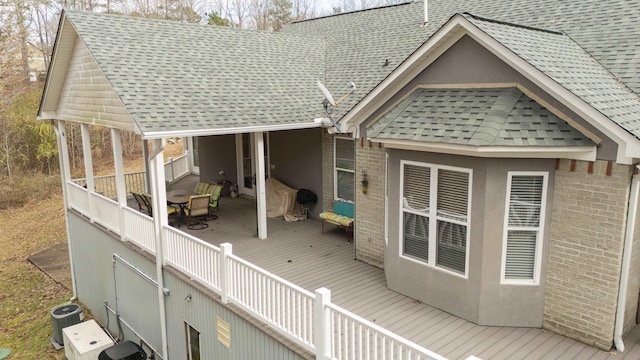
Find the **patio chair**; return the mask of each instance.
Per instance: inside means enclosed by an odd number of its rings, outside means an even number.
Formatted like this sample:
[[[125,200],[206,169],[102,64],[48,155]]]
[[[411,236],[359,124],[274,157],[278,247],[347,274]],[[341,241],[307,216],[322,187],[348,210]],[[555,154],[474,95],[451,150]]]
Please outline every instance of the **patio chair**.
[[[218,185],[211,185],[207,190],[207,194],[211,195],[210,196],[209,209],[209,217],[213,220],[218,219],[217,215],[215,215],[211,214],[212,211],[216,211],[219,210],[219,201],[223,187],[224,186]]]
[[[139,207],[139,211],[146,214],[150,216],[152,216],[151,204],[150,205],[149,199],[146,195],[141,193],[131,192]]]
[[[149,194],[131,192],[137,202],[139,207],[140,211],[150,216],[153,216],[152,211],[151,198]],[[167,206],[167,213],[170,217],[172,215],[178,214],[178,209],[172,206]]]
[[[205,182],[197,182],[194,189],[194,193],[199,195],[203,195],[207,194],[208,189],[212,186],[212,184]]]
[[[196,195],[190,196],[188,206],[184,209],[187,217],[187,222],[189,223],[188,228],[194,230],[199,230],[207,228],[208,224],[206,223],[206,219],[209,213],[209,209],[210,197],[212,195],[207,194],[203,195]]]

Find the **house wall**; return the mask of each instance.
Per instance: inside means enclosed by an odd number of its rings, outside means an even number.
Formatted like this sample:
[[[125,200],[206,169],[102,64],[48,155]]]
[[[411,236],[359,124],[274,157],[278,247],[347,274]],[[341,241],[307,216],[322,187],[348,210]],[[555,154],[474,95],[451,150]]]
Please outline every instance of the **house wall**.
[[[91,312],[95,319],[102,324],[107,324],[111,333],[117,335],[121,329],[125,339],[139,343],[140,338],[157,350],[161,349],[157,288],[121,262],[112,262],[112,254],[117,254],[146,275],[154,279],[156,274],[154,258],[147,253],[143,253],[135,246],[121,242],[110,233],[91,224],[87,220],[73,212],[69,212],[70,242],[74,259],[74,270],[79,299]],[[292,344],[285,344],[277,333],[268,334],[262,324],[237,309],[232,309],[220,303],[218,296],[169,267],[164,267],[164,285],[171,293],[165,297],[168,349],[170,359],[186,359],[185,321],[200,332],[201,355],[203,359],[223,359],[236,360],[255,359],[292,360],[312,358],[309,353]],[[227,348],[217,338],[217,318],[229,323],[231,331],[231,347]],[[105,299],[112,308],[117,309],[121,316],[120,328],[114,314],[107,316],[104,305]],[[136,329],[134,333],[129,327]]]
[[[544,309],[544,328],[606,350],[611,349],[617,302],[623,245],[632,166],[612,164],[611,176],[607,175],[607,162],[601,161],[595,162],[592,174],[588,169],[589,163],[577,161],[572,172],[570,160],[561,160],[556,174],[547,273],[547,284]]]
[[[322,210],[323,177],[322,168],[322,128],[310,129],[271,132],[269,136],[271,156],[270,155],[272,177],[295,189],[305,188],[315,193],[318,197],[318,202],[309,205],[310,216],[317,216]]]
[[[323,131],[322,136],[322,184],[323,194],[321,198],[322,202],[322,211],[329,211],[332,209],[335,196],[334,191],[334,145],[333,141],[334,137],[326,131]]]
[[[388,234],[389,240],[385,255],[384,267],[388,285],[391,289],[468,320],[481,325],[538,327],[542,325],[544,286],[544,269],[539,285],[504,285],[500,283],[507,183],[509,171],[548,171],[550,180],[547,195],[548,202],[554,193],[553,182],[554,160],[485,159],[423,152],[389,149],[388,176]],[[470,226],[468,278],[403,257],[401,252],[400,165],[402,159],[472,169],[472,192]],[[546,241],[547,237],[543,236],[543,250],[547,247]]]
[[[216,183],[223,179],[219,173],[221,170],[225,171],[225,179],[230,181],[234,184],[237,184],[237,167],[235,141],[235,135],[223,135],[200,137],[198,140],[200,179],[207,182]]]
[[[130,115],[119,97],[93,57],[82,41],[76,39],[75,46],[61,93],[56,115],[57,119],[118,128],[133,131],[134,125]]]
[[[269,158],[272,177],[295,189],[305,188],[314,192],[319,198],[318,202],[309,206],[311,214],[319,214],[322,210],[323,176],[321,164],[322,160],[322,129],[305,129],[301,130],[269,132]],[[219,174],[220,170],[225,170],[225,179],[237,184],[237,168],[235,135],[226,135],[199,137],[200,172],[200,180],[215,183],[223,178]]]
[[[356,259],[361,260],[374,266],[383,267],[384,263],[385,235],[385,216],[386,156],[385,149],[377,144],[362,140],[356,140],[355,148],[356,158],[355,210],[355,230],[354,240]],[[367,170],[368,188],[367,194],[362,191],[362,170]]]
[[[400,101],[417,87],[428,85],[432,86],[457,84],[462,88],[476,84],[503,84],[518,83],[574,121],[598,136],[601,140],[597,150],[597,158],[604,160],[615,160],[617,153],[617,144],[585,121],[564,105],[541,89],[469,37],[464,36],[426,69],[393,96],[370,117],[367,123],[373,122]]]

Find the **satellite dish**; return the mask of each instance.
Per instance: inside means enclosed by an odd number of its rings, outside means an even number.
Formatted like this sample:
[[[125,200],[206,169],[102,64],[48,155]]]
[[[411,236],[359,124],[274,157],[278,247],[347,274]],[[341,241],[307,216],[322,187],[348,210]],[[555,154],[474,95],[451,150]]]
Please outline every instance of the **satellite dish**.
[[[331,94],[327,88],[319,81],[318,80],[317,84],[320,89],[323,93],[326,100],[331,106],[335,106],[336,104]]]

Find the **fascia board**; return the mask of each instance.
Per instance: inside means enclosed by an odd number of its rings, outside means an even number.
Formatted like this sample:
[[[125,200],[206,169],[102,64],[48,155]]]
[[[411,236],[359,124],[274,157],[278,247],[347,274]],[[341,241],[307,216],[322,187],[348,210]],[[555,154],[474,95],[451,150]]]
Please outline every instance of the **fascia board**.
[[[173,137],[191,137],[217,135],[222,135],[246,133],[279,131],[286,130],[294,130],[316,128],[323,128],[327,125],[317,122],[306,122],[304,123],[285,124],[277,125],[256,126],[210,129],[178,130],[179,131],[165,131],[143,132],[141,136],[143,140],[159,139]]]
[[[43,91],[37,114],[37,120],[48,120],[55,119],[55,112],[48,111],[48,112],[43,111],[45,104],[49,99],[49,95],[51,87],[51,82],[50,80],[54,71],[58,70],[58,56],[60,44],[63,40],[62,35],[68,23],[70,28],[74,29],[69,23],[66,14],[63,8],[60,20],[52,53],[47,71],[47,75],[43,89]],[[67,63],[70,59],[66,59]],[[59,93],[57,100],[59,100]]]
[[[341,129],[350,129],[354,127],[358,128],[375,110],[381,106],[397,92],[399,91],[421,72],[436,60],[462,37],[466,34],[458,29],[458,23],[455,21],[450,21],[439,31],[432,36],[403,62],[390,74],[374,88],[346,114],[339,121]]]
[[[383,139],[367,139],[372,142],[377,143],[382,143],[385,148],[440,153],[487,158],[562,158],[589,161],[595,161],[597,153],[597,146],[591,146],[557,147],[549,146],[475,146],[454,144],[438,143],[429,143],[407,140]]]

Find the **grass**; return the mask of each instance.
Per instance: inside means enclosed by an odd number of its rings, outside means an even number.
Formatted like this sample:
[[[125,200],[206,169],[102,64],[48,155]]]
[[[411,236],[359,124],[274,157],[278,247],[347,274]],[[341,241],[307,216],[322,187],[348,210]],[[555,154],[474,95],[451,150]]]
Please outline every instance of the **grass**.
[[[8,359],[64,359],[64,351],[55,351],[48,340],[53,334],[50,313],[51,309],[61,304],[68,302],[73,292],[54,281],[27,260],[30,255],[67,240],[59,175],[49,176],[31,174],[20,178],[0,179],[0,250],[0,283],[3,287],[0,291],[0,348],[10,348],[12,352]],[[140,155],[125,160],[125,172],[137,171],[143,168]],[[93,161],[101,164],[100,168],[95,170],[96,175],[105,175],[114,173],[111,163],[107,161]],[[165,156],[179,157],[182,152],[181,144],[167,145]],[[92,316],[85,312],[86,317]]]
[[[21,207],[0,210],[0,249],[0,282],[3,288],[0,294],[0,347],[13,349],[9,359],[60,359],[60,353],[54,350],[48,339],[53,334],[50,315],[51,308],[69,301],[73,293],[46,275],[27,260],[28,256],[58,243],[66,241],[66,237],[62,196],[56,195],[51,198],[30,202]]]

